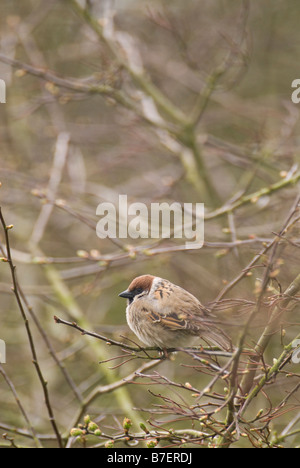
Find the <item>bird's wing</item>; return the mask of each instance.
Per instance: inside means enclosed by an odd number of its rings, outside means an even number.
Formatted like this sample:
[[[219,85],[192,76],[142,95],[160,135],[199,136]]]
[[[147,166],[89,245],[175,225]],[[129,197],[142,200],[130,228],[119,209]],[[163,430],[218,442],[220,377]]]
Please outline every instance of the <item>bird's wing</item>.
[[[164,283],[163,288],[158,288],[155,293],[158,299],[159,307],[152,307],[148,315],[149,319],[154,323],[158,323],[165,328],[171,331],[180,331],[188,333],[192,335],[201,337],[218,346],[225,349],[231,349],[231,340],[224,331],[217,326],[215,317],[202,305],[199,300],[187,291],[170,283],[169,289]],[[172,296],[177,298],[174,303]]]

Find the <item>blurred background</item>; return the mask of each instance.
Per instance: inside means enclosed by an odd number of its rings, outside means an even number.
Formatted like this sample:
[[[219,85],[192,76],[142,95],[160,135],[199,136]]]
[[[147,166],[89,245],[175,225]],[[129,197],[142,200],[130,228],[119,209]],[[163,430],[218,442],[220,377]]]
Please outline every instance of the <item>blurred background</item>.
[[[218,299],[233,301],[216,305],[216,312],[231,323],[238,317],[242,323],[256,299],[269,258],[262,256],[246,276],[241,273],[286,224],[299,192],[299,107],[291,101],[291,82],[299,76],[299,2],[294,0],[253,2],[221,0],[207,1],[108,1],[2,0],[0,20],[0,78],[6,82],[6,104],[0,104],[0,203],[6,223],[15,226],[9,232],[13,259],[17,269],[18,280],[29,305],[27,313],[39,360],[48,388],[54,413],[61,432],[65,434],[89,412],[113,435],[126,416],[134,420],[135,427],[151,418],[157,425],[180,419],[169,414],[157,415],[158,398],[147,390],[178,398],[181,390],[153,384],[150,378],[140,378],[144,385],[132,384],[102,395],[86,406],[82,403],[100,386],[111,384],[135,371],[144,361],[134,360],[115,369],[108,369],[118,363],[98,363],[123,352],[54,322],[53,315],[76,322],[87,329],[118,340],[125,336],[134,339],[126,324],[124,301],[117,297],[137,275],[148,273],[166,278],[190,291],[206,305]],[[101,240],[96,236],[97,206],[103,202],[118,203],[119,194],[126,194],[129,202],[205,203],[205,244],[200,250],[183,250],[176,239]],[[11,290],[11,276],[7,263],[0,263],[0,336],[7,344],[7,362],[2,368],[17,393],[31,423],[49,446],[55,446],[41,386],[37,378],[23,321]],[[285,290],[299,272],[299,219],[287,231],[274,259],[269,294],[274,296]],[[0,434],[20,427],[14,437],[17,444],[32,445],[32,439],[24,437],[28,425],[6,380],[0,377]],[[157,371],[172,381],[188,382],[202,390],[212,377],[190,369],[192,359],[177,354],[174,362],[162,363]],[[299,331],[297,318],[285,317],[286,338],[276,337],[266,355],[270,362]],[[296,391],[288,401],[293,410],[270,422],[272,430],[281,430],[298,414],[299,396]],[[282,375],[268,391],[276,406],[291,389]],[[246,346],[253,347],[268,316],[268,307],[252,328]],[[250,410],[253,417],[270,403],[261,395]],[[235,341],[240,331],[239,326],[228,326]],[[184,420],[177,427],[196,427],[198,423]],[[288,440],[287,446],[299,444],[299,435]],[[252,446],[248,439],[241,439],[236,446]],[[5,238],[1,231],[2,256],[5,256]],[[194,400],[185,394],[187,406]],[[300,373],[292,363],[291,372]]]

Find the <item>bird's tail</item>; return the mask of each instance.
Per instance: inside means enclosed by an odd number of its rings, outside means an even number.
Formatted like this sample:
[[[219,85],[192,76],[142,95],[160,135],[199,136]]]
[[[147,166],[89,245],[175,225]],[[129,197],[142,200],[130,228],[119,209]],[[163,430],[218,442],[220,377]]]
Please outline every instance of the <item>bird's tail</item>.
[[[231,351],[233,349],[232,342],[230,338],[224,331],[217,327],[212,325],[210,329],[207,330],[202,334],[202,338],[212,344],[222,349],[227,351]]]

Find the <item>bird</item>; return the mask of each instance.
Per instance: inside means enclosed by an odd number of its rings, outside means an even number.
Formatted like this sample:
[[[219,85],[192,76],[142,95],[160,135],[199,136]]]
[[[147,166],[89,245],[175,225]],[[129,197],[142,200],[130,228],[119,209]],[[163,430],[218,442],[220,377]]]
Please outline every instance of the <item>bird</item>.
[[[134,278],[127,290],[120,293],[119,297],[127,299],[126,316],[128,325],[135,334],[146,346],[159,348],[163,350],[188,346],[200,338],[207,344],[212,344],[224,350],[232,349],[231,341],[227,334],[218,326],[216,319],[202,304],[196,297],[186,290],[165,279],[147,274]]]

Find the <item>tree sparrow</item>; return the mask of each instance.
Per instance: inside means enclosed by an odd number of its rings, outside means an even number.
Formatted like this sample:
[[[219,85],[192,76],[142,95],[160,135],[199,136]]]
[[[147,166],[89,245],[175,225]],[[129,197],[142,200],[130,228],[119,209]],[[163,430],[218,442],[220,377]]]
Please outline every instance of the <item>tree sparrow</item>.
[[[182,347],[192,343],[197,337],[209,342],[223,349],[231,349],[231,342],[228,336],[217,326],[213,316],[205,308],[196,297],[187,291],[165,279],[149,275],[138,276],[133,280],[126,291],[118,295],[129,300],[126,310],[126,317],[129,326],[142,342],[149,346],[154,346],[163,349]]]

